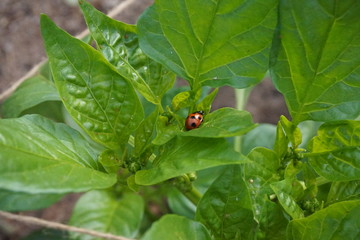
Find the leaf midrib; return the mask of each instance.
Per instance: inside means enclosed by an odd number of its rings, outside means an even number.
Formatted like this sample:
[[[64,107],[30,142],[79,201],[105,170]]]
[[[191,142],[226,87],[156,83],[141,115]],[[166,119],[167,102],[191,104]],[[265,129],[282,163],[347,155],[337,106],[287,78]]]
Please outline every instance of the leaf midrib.
[[[299,98],[298,92],[295,90],[294,93],[296,94],[296,98],[299,104],[299,107],[297,111],[294,111],[295,114],[293,118],[294,118],[293,122],[299,122],[301,121],[301,117],[304,113],[304,108],[305,108],[307,104],[308,98],[311,92],[311,88],[314,82],[316,81],[319,69],[319,67],[324,55],[325,46],[326,46],[329,39],[329,36],[335,24],[337,19],[335,18],[336,14],[336,10],[337,2],[336,0],[334,6],[333,12],[334,11],[331,24],[326,32],[326,36],[325,41],[321,46],[320,54],[319,55],[316,62],[316,67],[313,71],[313,77],[309,80],[311,80],[309,84],[307,84],[304,91],[305,95],[301,98]],[[304,37],[303,37],[298,24],[299,21],[297,20],[296,15],[294,11],[294,8],[292,6],[291,11],[298,34],[301,40],[305,47],[305,42]],[[307,63],[310,69],[312,69],[311,64],[310,66],[310,62],[308,59]],[[294,89],[295,89],[294,79],[292,78],[291,78],[293,83]],[[307,57],[306,51],[305,49],[305,54]],[[291,69],[289,73],[292,73]]]
[[[92,98],[93,98],[96,103],[96,104],[103,113],[108,123],[112,130],[112,133],[116,135],[116,133],[115,129],[107,115],[105,111],[101,105],[98,101],[89,85],[82,76],[74,65],[72,61],[71,62],[67,55],[63,49],[61,44],[58,43],[58,41],[56,41],[56,44],[61,51],[62,55],[66,58],[67,62],[70,64],[77,74],[81,80],[85,83],[86,87],[90,93]],[[91,62],[90,68],[92,66],[93,62],[94,61],[90,61],[91,58],[90,57],[88,53],[86,50],[87,56],[89,58],[89,62]],[[114,85],[113,78],[112,79],[111,85]],[[64,102],[65,105],[70,106],[70,104],[68,104]],[[66,78],[64,78],[66,82],[67,82]],[[109,94],[110,97],[111,93],[111,91]],[[56,38],[55,38],[56,40],[58,39]]]
[[[109,43],[107,38],[106,38],[101,30],[97,24],[93,24],[93,26],[95,26],[97,31],[100,33],[103,39],[103,41],[106,45],[108,47],[122,60],[131,71],[133,73],[137,76],[141,83],[137,83],[139,82],[135,80],[132,82],[136,82],[134,83],[142,85],[147,89],[148,94],[149,92],[154,101],[158,100],[149,86],[146,82],[141,76],[133,67],[132,65],[119,54],[118,53],[114,47]],[[117,72],[124,78],[127,79],[128,76],[124,76],[116,67]]]
[[[216,1],[216,6],[213,11],[211,18],[211,21],[209,25],[210,26],[208,29],[205,40],[203,44],[200,52],[199,59],[196,64],[194,80],[193,78],[193,84],[195,87],[195,91],[196,91],[199,84],[200,69],[201,69],[203,63],[202,58],[203,60],[204,51],[209,40],[210,34],[210,33],[212,30],[212,28],[216,14],[216,13],[218,10],[219,5],[219,1],[220,0]],[[190,20],[189,12],[188,10],[187,12],[187,16]],[[195,37],[195,34],[194,35]]]

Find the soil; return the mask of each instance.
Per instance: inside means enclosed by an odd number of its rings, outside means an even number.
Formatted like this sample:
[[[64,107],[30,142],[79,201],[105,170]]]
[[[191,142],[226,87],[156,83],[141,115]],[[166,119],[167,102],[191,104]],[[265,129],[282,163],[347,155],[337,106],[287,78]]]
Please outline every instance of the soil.
[[[86,26],[80,11],[76,4],[71,4],[72,0],[0,0],[0,95],[39,62],[46,57],[39,29],[39,14],[44,13],[51,17],[58,25],[73,35],[78,34],[84,30]],[[288,116],[283,97],[273,86],[270,80],[266,79],[254,88],[250,96],[246,109],[253,114],[254,121],[261,123],[271,123],[276,124],[281,114]],[[56,204],[45,210],[27,212],[22,214],[30,215],[49,220],[66,223],[69,217],[72,208],[80,194],[70,194]],[[35,229],[36,228],[0,218],[0,240],[12,240],[19,239]],[[114,18],[130,24],[135,24],[138,17],[143,10],[153,2],[152,0],[141,0],[135,2],[118,16]],[[234,90],[229,87],[222,87],[220,91],[213,107],[217,108],[226,106],[235,107]],[[92,0],[91,3],[102,12],[107,12],[124,0]]]

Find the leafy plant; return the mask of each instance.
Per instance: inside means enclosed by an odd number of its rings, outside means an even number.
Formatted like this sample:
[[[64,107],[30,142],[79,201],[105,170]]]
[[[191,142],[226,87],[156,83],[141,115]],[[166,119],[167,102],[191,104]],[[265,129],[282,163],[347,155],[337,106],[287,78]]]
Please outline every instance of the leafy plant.
[[[47,207],[69,192],[86,192],[76,204],[69,224],[131,238],[158,239],[357,239],[360,234],[358,216],[360,212],[360,124],[358,120],[360,111],[360,2],[355,0],[336,1],[250,0],[240,1],[158,0],[141,15],[136,26],[125,24],[109,18],[85,1],[80,0],[79,5],[84,15],[96,48],[71,36],[58,27],[45,15],[41,15],[41,29],[49,62],[37,75],[23,83],[2,105],[3,117],[0,121],[0,209],[10,211],[30,210]],[[210,111],[218,89],[208,92],[209,87],[227,86],[246,89],[237,92],[237,99],[245,99],[252,86],[260,82],[268,70],[278,90],[284,95],[292,120],[280,116],[277,126],[254,124],[250,114],[242,109],[244,104],[239,100],[238,108],[223,108]],[[186,115],[199,110],[206,112],[199,128],[187,131],[184,126]],[[177,75],[190,83],[186,89],[173,87]],[[71,234],[73,239],[91,239],[86,235]],[[164,206],[165,197],[169,205]]]

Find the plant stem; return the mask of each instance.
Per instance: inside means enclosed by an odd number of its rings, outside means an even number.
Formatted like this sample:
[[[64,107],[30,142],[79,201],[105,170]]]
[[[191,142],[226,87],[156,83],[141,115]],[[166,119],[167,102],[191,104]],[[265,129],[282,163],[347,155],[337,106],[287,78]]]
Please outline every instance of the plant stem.
[[[182,189],[178,187],[178,189],[193,203],[196,207],[198,203],[202,197],[202,195],[193,185],[191,189],[192,190],[187,191],[183,191]]]
[[[236,108],[239,110],[244,110],[250,93],[252,89],[253,88],[246,88],[244,89],[235,89],[236,104]],[[234,143],[234,147],[235,151],[241,152],[241,144],[242,136],[236,136],[235,139]]]

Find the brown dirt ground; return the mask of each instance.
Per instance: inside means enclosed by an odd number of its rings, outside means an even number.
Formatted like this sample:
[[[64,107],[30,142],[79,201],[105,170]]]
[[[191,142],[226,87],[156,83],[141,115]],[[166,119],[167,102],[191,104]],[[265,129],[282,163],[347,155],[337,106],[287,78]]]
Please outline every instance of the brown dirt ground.
[[[0,0],[0,94],[10,87],[15,81],[21,77],[40,61],[45,58],[45,54],[39,28],[39,13],[46,13],[59,25],[73,35],[76,35],[85,29],[85,24],[78,7],[67,3],[70,1],[62,0],[35,0],[31,1],[25,0]],[[246,108],[253,114],[254,120],[256,122],[276,123],[281,114],[288,115],[282,95],[277,92],[273,86],[270,80],[266,80],[254,88]],[[47,209],[40,211],[27,212],[22,214],[30,215],[46,219],[65,223],[68,219],[72,208],[75,202],[78,198],[80,194],[70,194],[58,203]],[[35,228],[30,227],[0,218],[0,240],[15,240],[27,234]],[[115,18],[124,22],[134,24],[137,18],[142,11],[154,1],[151,0],[138,0],[118,16]],[[221,88],[214,107],[234,106],[234,90],[228,87]],[[92,4],[102,11],[107,12],[116,5],[124,0],[92,0]]]

